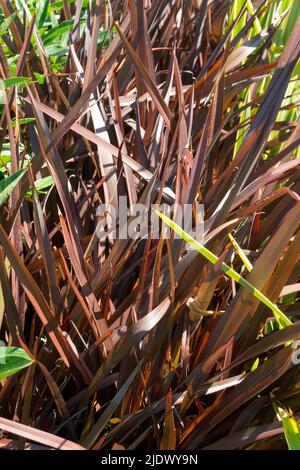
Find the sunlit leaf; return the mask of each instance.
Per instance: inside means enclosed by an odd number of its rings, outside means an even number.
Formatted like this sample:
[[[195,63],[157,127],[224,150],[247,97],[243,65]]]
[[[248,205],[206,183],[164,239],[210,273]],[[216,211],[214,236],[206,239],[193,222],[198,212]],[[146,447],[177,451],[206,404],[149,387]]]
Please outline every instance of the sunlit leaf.
[[[12,375],[29,366],[32,362],[31,358],[28,355],[23,349],[14,347],[8,347],[0,346],[0,381]]]

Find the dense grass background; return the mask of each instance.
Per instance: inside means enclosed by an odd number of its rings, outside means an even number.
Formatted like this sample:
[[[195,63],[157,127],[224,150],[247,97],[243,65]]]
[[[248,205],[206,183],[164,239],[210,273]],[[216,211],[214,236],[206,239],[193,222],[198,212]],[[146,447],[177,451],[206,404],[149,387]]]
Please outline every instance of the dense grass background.
[[[0,338],[10,348],[22,348],[31,365],[10,376],[0,363],[0,444],[2,448],[175,449],[263,449],[300,448],[298,421],[300,417],[300,368],[292,357],[300,337],[300,183],[299,154],[300,0],[98,0],[94,1],[0,0]],[[116,204],[120,195],[132,203],[204,204],[204,240],[191,251],[179,240],[116,240],[96,236],[101,221],[96,210],[104,203]],[[20,350],[9,349],[12,365]]]

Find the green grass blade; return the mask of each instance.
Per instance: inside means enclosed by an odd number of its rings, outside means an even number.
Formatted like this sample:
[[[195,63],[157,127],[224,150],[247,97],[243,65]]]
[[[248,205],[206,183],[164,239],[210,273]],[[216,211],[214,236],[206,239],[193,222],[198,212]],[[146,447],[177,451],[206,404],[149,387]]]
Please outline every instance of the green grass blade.
[[[242,249],[234,238],[231,234],[228,234],[228,236],[237,253],[240,257],[248,271],[251,272],[253,268],[253,266],[252,264]]]
[[[46,0],[42,8],[43,9],[39,8],[37,20],[37,27],[40,28],[43,26],[45,21],[47,17],[50,0]]]
[[[221,267],[222,271],[252,294],[272,311],[280,329],[293,324],[278,307],[278,306],[271,301],[262,293],[233,269],[229,267],[226,263],[222,262]],[[156,210],[157,215],[175,232],[188,244],[193,247],[209,261],[214,264],[219,260],[219,258],[189,235],[174,222],[165,215],[157,211]]]
[[[67,34],[72,30],[74,24],[73,20],[67,20],[63,21],[57,26],[48,31],[42,35],[42,38],[44,45],[55,44],[53,45],[57,44],[57,38],[58,38]]]

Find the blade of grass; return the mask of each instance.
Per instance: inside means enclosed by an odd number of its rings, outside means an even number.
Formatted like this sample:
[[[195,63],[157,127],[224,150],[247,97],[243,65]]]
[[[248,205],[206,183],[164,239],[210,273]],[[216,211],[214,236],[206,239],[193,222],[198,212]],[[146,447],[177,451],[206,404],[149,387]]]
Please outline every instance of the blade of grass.
[[[253,266],[252,264],[242,249],[232,235],[229,232],[228,236],[230,240],[236,251],[240,257],[248,271],[250,272],[253,268]]]
[[[277,306],[277,305],[272,302],[262,293],[258,290],[238,273],[227,265],[226,263],[222,262],[220,268],[222,271],[252,294],[273,312],[280,328],[283,328],[292,324],[292,323]],[[157,211],[156,210],[157,215],[188,244],[194,248],[200,253],[209,261],[214,264],[218,262],[219,258],[193,238],[174,222],[165,215]]]

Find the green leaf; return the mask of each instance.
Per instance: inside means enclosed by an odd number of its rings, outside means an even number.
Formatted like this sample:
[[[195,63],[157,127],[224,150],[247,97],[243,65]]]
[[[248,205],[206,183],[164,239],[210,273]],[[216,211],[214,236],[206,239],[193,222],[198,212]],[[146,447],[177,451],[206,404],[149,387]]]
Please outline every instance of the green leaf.
[[[15,347],[0,347],[0,381],[6,378],[31,365],[32,361],[28,355],[23,349]]]
[[[35,118],[20,118],[18,121],[19,125],[24,125],[31,122],[35,122]],[[13,119],[12,122],[12,126],[15,127],[16,125],[16,119]]]
[[[10,26],[14,20],[17,14],[17,12],[14,12],[13,14],[6,18],[2,20],[2,21],[0,25],[0,36],[1,36],[6,33],[7,33]]]
[[[8,141],[4,141],[2,145],[1,151],[1,155],[11,155],[11,149],[10,142]],[[24,145],[25,144],[20,143],[18,147],[19,148],[19,152],[23,152],[25,148]]]
[[[45,76],[42,74],[37,73],[39,72],[34,72],[34,75],[37,81],[37,83],[41,85],[45,83]]]
[[[22,177],[26,170],[24,169],[20,169],[13,174],[7,177],[0,181],[0,206],[2,206],[5,202],[11,193]]]
[[[265,324],[264,329],[264,335],[266,335],[270,334],[275,331],[276,331],[276,321],[273,319],[268,319]]]
[[[0,155],[2,156],[0,157],[11,157],[11,150],[10,143],[8,142],[3,142],[1,149]]]
[[[257,357],[252,365],[250,371],[251,369],[251,373],[252,372],[258,368],[260,360],[259,361],[259,356],[258,359]]]
[[[237,253],[240,257],[248,271],[250,272],[253,268],[252,264],[242,249],[234,238],[231,234],[228,234],[228,236],[235,249]]]
[[[50,45],[45,47],[46,53],[48,57],[62,56],[67,54],[68,52],[68,48],[60,46],[58,46],[54,44],[52,46],[52,44]]]
[[[54,183],[52,176],[48,176],[43,178],[42,178],[34,182],[34,186],[36,190],[38,193],[52,186]]]
[[[42,10],[38,12],[37,25],[38,28],[41,28],[43,25],[47,17],[48,9],[50,0],[45,0]]]
[[[291,6],[283,33],[283,39],[285,45],[287,41],[291,34],[300,12],[299,0],[294,0]]]
[[[11,161],[11,149],[10,142],[6,141],[4,143],[3,141],[2,147],[0,153],[0,157],[1,161],[4,159],[8,159],[4,161],[8,162]],[[18,146],[19,150],[20,153],[24,151],[24,144],[20,143]]]
[[[252,294],[259,300],[272,310],[279,327],[281,329],[292,324],[292,323],[277,306],[277,305],[272,302],[262,293],[233,269],[229,267],[226,263],[222,262],[221,265],[221,270]],[[157,211],[155,211],[158,216],[175,232],[185,241],[192,246],[201,254],[213,264],[218,263],[219,258],[193,238],[174,222],[165,215]]]
[[[18,76],[20,77],[7,78],[9,79],[1,80],[2,87],[3,85],[5,89],[9,88],[13,86],[17,86],[22,88],[26,86],[27,85],[32,83],[32,79],[29,77],[22,77]]]
[[[55,44],[56,41],[54,41],[56,38],[66,34],[67,33],[73,28],[74,22],[73,20],[65,20],[67,21],[62,21],[59,25],[53,28],[48,32],[45,34],[43,34],[42,39],[44,43],[44,45],[49,45],[49,43],[51,43]]]
[[[50,4],[49,6],[49,10],[55,12],[57,12],[63,8],[63,1],[61,0],[55,2]],[[84,1],[82,4],[82,8],[87,8],[88,4],[88,2]],[[75,0],[68,0],[69,5],[75,3]]]
[[[273,406],[275,410],[278,420],[282,422],[285,437],[289,450],[300,450],[300,433],[298,425],[291,410],[287,410],[279,406],[278,407],[274,402]]]
[[[229,20],[229,24],[231,25],[237,18],[244,5],[244,1],[242,0],[233,0],[232,6],[230,11]],[[245,11],[237,23],[234,27],[232,31],[231,37],[232,39],[237,36],[244,26],[246,22],[246,13]]]

